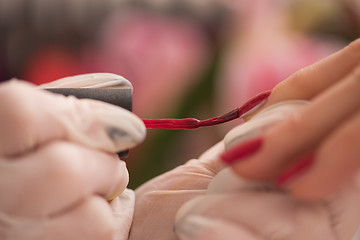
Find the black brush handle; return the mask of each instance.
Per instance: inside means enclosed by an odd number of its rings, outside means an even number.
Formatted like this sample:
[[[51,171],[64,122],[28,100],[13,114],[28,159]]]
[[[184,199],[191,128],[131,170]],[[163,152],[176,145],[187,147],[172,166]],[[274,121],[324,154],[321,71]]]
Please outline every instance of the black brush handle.
[[[82,99],[86,99],[84,98],[98,100],[119,106],[128,110],[132,111],[132,88],[110,89],[104,89],[82,88],[49,88],[45,89],[51,92],[61,94],[65,96],[69,96],[71,95],[77,98]]]

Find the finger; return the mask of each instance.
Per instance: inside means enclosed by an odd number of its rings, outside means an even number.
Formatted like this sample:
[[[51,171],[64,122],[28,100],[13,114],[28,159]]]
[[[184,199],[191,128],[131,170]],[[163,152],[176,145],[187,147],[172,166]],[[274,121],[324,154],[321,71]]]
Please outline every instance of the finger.
[[[148,239],[159,239],[159,229],[162,229],[161,234],[161,239],[175,239],[176,237],[172,229],[174,220],[174,216],[178,208],[186,201],[200,195],[206,194],[206,190],[210,182],[214,177],[225,165],[219,162],[218,154],[223,151],[223,143],[220,142],[208,150],[197,159],[190,160],[185,164],[155,178],[136,189],[136,203],[133,224],[129,239],[142,239],[146,235]]]
[[[216,219],[220,221],[231,223],[241,229],[247,229],[256,236],[260,236],[260,239],[290,239],[294,240],[311,239],[327,240],[335,238],[326,207],[320,203],[306,203],[289,198],[287,195],[277,192],[261,191],[248,191],[237,192],[225,194],[215,194],[197,198],[185,204],[179,211],[176,217],[176,231],[184,229],[188,229],[195,233],[199,232],[199,234],[203,232],[199,226],[198,221],[191,220],[191,216],[200,216],[206,219]],[[222,229],[215,229],[212,231],[222,231]],[[312,224],[316,221],[316,227]],[[186,226],[182,226],[185,222]]]
[[[61,214],[51,218],[47,218],[28,220],[24,219],[19,221],[14,220],[10,221],[13,223],[12,228],[8,230],[9,239],[24,239],[31,240],[44,239],[61,240],[65,239],[92,240],[92,239],[96,240],[101,239],[108,240],[112,239],[114,228],[114,223],[111,209],[106,200],[96,196],[93,196],[83,201],[82,203],[70,210]]]
[[[295,175],[288,179],[284,184],[294,195],[304,199],[317,199],[322,198],[340,190],[341,187],[351,182],[360,169],[360,160],[359,162],[360,150],[359,146],[360,138],[360,111],[354,117],[347,121],[334,131],[328,139],[322,143],[320,147],[316,151],[313,164],[308,170],[299,175]]]
[[[0,161],[0,190],[1,194],[0,209],[4,209],[5,212],[21,216],[42,217],[48,216],[56,213],[80,201],[90,195],[97,194],[106,197],[115,196],[123,191],[126,187],[128,183],[128,173],[124,162],[119,160],[116,155],[98,151],[78,145],[67,142],[56,141],[49,144],[26,156],[26,161],[23,156],[16,159]]]
[[[245,227],[240,225],[236,225],[229,221],[225,221],[221,219],[213,219],[200,216],[190,216],[181,223],[174,229],[178,236],[182,240],[216,240],[220,239],[235,240],[241,239],[242,240],[258,240],[265,239],[260,236],[258,236]]]
[[[124,109],[101,102],[93,100],[79,100],[71,97],[67,98],[62,96],[56,95],[34,88],[30,85],[17,81],[11,81],[0,85],[0,155],[7,156],[11,156],[31,150],[49,141],[56,139],[62,139],[76,142],[91,147],[113,152],[127,149],[139,143],[145,137],[145,128],[143,123],[140,119],[130,112]]]
[[[135,239],[133,240],[142,239],[145,235],[149,239],[159,239],[159,229],[161,229],[161,235],[162,239],[176,239],[175,234],[173,231],[174,221],[174,216],[183,203],[193,198],[206,194],[206,187],[200,188],[190,188],[187,186],[183,186],[182,182],[175,180],[179,180],[179,178],[170,182],[166,189],[162,188],[156,189],[157,185],[162,183],[165,180],[163,176],[162,181],[150,182],[154,188],[147,186],[147,190],[141,187],[140,192],[136,189],[136,202],[134,216],[129,239]],[[197,180],[190,175],[186,174],[186,177],[181,179],[184,183],[193,182],[198,185]],[[172,180],[168,178],[167,180]]]
[[[98,239],[111,240],[114,233],[115,224],[110,206],[105,200],[99,197],[94,196],[84,201],[85,202],[69,213],[63,215],[48,222],[44,227],[45,231],[41,235],[45,236],[36,239],[71,239],[92,239],[96,240]],[[59,235],[63,235],[63,237],[59,237]],[[72,229],[72,231],[68,230]]]
[[[229,131],[224,138],[224,144],[226,150],[230,149],[240,143],[253,138],[256,136],[264,134],[268,130],[290,116],[300,111],[312,102],[308,101],[302,100],[289,100],[279,103],[275,104],[265,109],[257,114],[252,120],[238,126]]]
[[[114,218],[115,227],[115,231],[113,240],[120,240],[129,239],[130,228],[131,228],[133,221],[134,211],[135,199],[135,195],[133,191],[128,189],[125,189],[123,193],[113,200],[111,201],[111,205]]]
[[[321,203],[325,208],[326,214],[329,218],[327,220],[333,229],[332,231],[340,239],[351,239],[351,238],[359,227],[360,219],[360,215],[358,214],[360,198],[360,182],[353,181],[352,183],[344,185],[341,189],[332,195],[331,197],[323,198],[319,201],[308,201],[306,202],[316,204]],[[234,174],[232,170],[228,168],[219,173],[212,181],[208,189],[208,194],[222,194],[248,192],[259,193],[264,192],[281,194],[278,187],[271,183],[266,182],[262,183],[247,180]],[[285,191],[281,193],[286,194],[289,199],[294,199],[294,201],[298,201],[298,196],[294,198]],[[297,212],[295,216],[304,214],[301,209],[294,209],[293,212]],[[274,207],[266,198],[265,206],[270,207]],[[306,239],[315,239],[310,237]],[[291,184],[290,186],[290,192],[291,190]],[[345,222],[347,224],[341,224]]]
[[[311,104],[298,113],[292,116],[270,129],[260,138],[263,141],[257,141],[258,145],[252,150],[251,154],[243,158],[239,158],[237,162],[233,165],[234,171],[243,176],[254,179],[273,180],[277,176],[287,167],[292,164],[300,157],[310,151],[311,151],[340,124],[347,119],[360,108],[359,96],[360,90],[360,67],[357,67],[350,75],[314,100]],[[241,145],[246,145],[246,142]]]
[[[360,62],[360,38],[350,44],[348,46],[317,63],[300,70],[276,86],[273,90],[266,103],[257,110],[257,112],[275,103],[292,99],[300,99],[309,100],[324,91],[352,71],[355,66]],[[256,113],[254,112],[252,116]]]

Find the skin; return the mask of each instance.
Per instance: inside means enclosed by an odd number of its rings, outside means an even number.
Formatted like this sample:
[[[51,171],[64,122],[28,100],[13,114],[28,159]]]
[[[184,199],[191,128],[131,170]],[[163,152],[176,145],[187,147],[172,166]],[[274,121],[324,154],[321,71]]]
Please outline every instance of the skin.
[[[360,138],[360,104],[359,100],[360,88],[360,38],[342,50],[315,64],[300,70],[274,88],[272,93],[265,104],[259,110],[281,101],[293,99],[303,99],[312,101],[309,107],[295,115],[290,117],[263,134],[264,143],[258,151],[247,158],[238,161],[231,166],[236,174],[255,180],[274,180],[299,159],[303,158],[310,154],[314,154],[315,158],[314,162],[308,170],[289,179],[284,185],[293,195],[299,198],[309,200],[320,199],[333,193],[346,183],[353,179],[360,167],[359,157],[360,149],[358,145]]]

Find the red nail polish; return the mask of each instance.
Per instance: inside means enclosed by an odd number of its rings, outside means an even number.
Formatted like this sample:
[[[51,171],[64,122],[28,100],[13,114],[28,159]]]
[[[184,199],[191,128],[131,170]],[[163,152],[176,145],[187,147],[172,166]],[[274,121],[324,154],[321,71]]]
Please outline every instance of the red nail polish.
[[[271,94],[271,89],[258,94],[246,102],[239,108],[237,108],[223,115],[204,120],[199,120],[195,118],[175,119],[142,119],[147,129],[148,128],[155,128],[160,129],[158,128],[169,129],[196,129],[200,127],[208,126],[212,126],[234,120],[235,119],[241,118],[250,113],[264,102]]]
[[[225,152],[220,156],[221,160],[227,163],[227,164],[231,164],[238,161],[243,159],[248,156],[249,156],[259,150],[263,143],[263,137],[261,136],[246,141],[236,146]]]
[[[277,177],[276,182],[276,183],[278,186],[282,186],[286,184],[290,181],[303,173],[310,168],[310,167],[314,161],[315,157],[315,155],[313,154],[309,154],[311,155],[308,155],[299,161],[295,164],[291,166],[287,169],[281,174]]]
[[[249,114],[250,113],[257,107],[264,103],[270,95],[272,91],[270,90],[269,90],[261,93],[260,93],[252,98],[250,99],[239,108],[239,117],[244,117],[244,116]]]

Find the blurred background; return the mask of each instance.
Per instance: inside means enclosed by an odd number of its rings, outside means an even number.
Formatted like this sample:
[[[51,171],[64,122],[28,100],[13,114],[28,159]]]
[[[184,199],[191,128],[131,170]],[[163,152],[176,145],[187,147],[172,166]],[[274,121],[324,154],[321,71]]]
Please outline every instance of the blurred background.
[[[0,0],[0,82],[15,77],[39,84],[70,75],[95,72],[109,72],[121,75],[130,80],[134,86],[133,100],[135,113],[142,118],[177,118],[192,117],[204,119],[232,110],[257,93],[271,88],[297,70],[311,64],[341,48],[360,35],[360,0],[267,0],[105,0]],[[130,152],[127,162],[130,174],[130,187],[135,188],[145,181],[191,159],[197,157],[205,150],[220,140],[229,129],[240,122],[236,121],[220,126],[189,131],[175,130],[149,130],[145,142]]]

